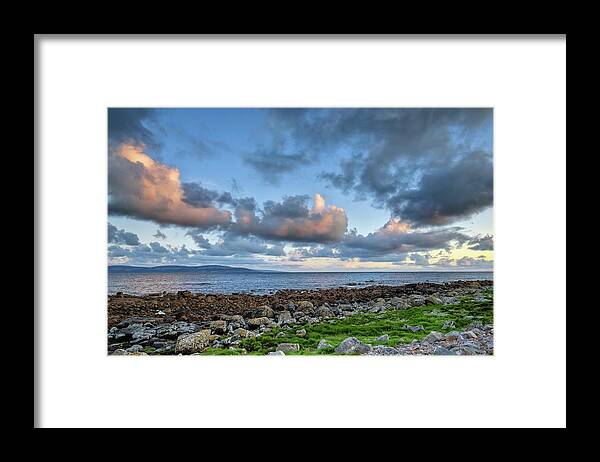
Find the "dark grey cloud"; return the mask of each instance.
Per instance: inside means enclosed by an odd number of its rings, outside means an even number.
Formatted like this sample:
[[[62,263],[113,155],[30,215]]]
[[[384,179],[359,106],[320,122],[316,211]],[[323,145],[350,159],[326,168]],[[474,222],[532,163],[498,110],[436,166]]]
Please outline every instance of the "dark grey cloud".
[[[267,242],[253,236],[241,236],[231,233],[225,232],[219,239],[217,243],[212,244],[206,239],[202,233],[196,230],[190,230],[185,234],[192,238],[199,249],[202,249],[202,255],[209,256],[244,256],[256,254],[266,256],[285,256],[284,244],[278,243]]]
[[[409,230],[401,229],[399,222],[390,220],[385,226],[375,232],[366,235],[362,235],[353,230],[347,234],[338,246],[341,256],[348,258],[372,259],[376,257],[388,258],[392,255],[404,255],[408,253],[428,251],[436,249],[449,249],[454,245],[460,246],[470,238],[462,232],[460,228],[452,228],[436,229],[424,231],[420,230]]]
[[[159,144],[150,125],[156,121],[156,110],[147,108],[108,108],[108,133],[109,141],[113,143],[130,143],[138,145],[141,144],[154,149],[158,148]]]
[[[119,229],[110,223],[108,223],[108,242],[111,243],[128,245],[135,246],[140,244],[138,236],[134,233],[125,231],[124,229]]]
[[[245,163],[252,167],[268,182],[275,185],[279,185],[282,175],[296,170],[312,161],[305,153],[286,153],[275,150],[270,150],[258,149],[244,158]]]
[[[229,192],[220,192],[208,189],[197,183],[188,182],[181,184],[183,192],[183,201],[195,207],[211,207],[228,205],[233,206],[237,206],[240,200],[243,201],[249,198],[235,200]]]
[[[489,250],[493,250],[493,236],[488,234],[484,236],[479,235],[468,241],[468,247],[473,250],[484,251]]]
[[[358,258],[364,261],[379,262],[389,261],[396,262],[403,262],[408,255],[418,255],[417,252],[426,252],[439,249],[444,249],[448,250],[455,246],[459,246],[469,241],[470,237],[463,233],[461,228],[456,227],[427,230],[417,229],[413,230],[407,225],[396,220],[391,220],[382,227],[373,233],[365,235],[360,234],[354,229],[345,234],[339,242],[323,245],[313,246],[309,248],[297,248],[291,253],[297,256],[315,258],[323,257],[336,258],[343,260],[354,259]]]
[[[475,152],[454,160],[445,166],[435,167],[423,173],[417,181],[414,187],[391,190],[384,201],[394,216],[400,217],[404,220],[420,226],[435,225],[445,225],[454,221],[471,216],[491,206],[493,202],[493,178],[492,159],[490,153],[480,152]]]
[[[353,192],[358,200],[370,199],[374,206],[388,209],[396,216],[417,226],[443,225],[469,217],[492,205],[493,193],[491,142],[492,136],[492,109],[483,108],[368,109],[275,109],[270,111],[267,124],[272,137],[272,146],[262,147],[245,160],[270,181],[277,183],[283,175],[316,161],[326,155],[330,156],[343,150],[346,154],[340,161],[338,171],[322,172],[320,178],[330,185],[347,193]]]

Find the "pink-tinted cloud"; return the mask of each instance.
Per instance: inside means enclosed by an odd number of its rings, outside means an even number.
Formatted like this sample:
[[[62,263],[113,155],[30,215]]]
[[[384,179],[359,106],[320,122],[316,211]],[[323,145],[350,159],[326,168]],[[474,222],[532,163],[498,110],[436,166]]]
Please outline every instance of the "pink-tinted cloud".
[[[185,202],[181,186],[179,170],[168,166],[156,161],[144,152],[143,147],[137,145],[124,143],[112,148],[109,154],[109,209],[111,213],[120,214],[142,219],[151,220],[159,223],[206,228],[228,225],[231,221],[231,213],[214,207],[198,207]]]
[[[234,226],[234,232],[241,234],[252,234],[263,238],[288,241],[330,243],[341,241],[347,229],[348,220],[344,209],[331,205],[326,205],[323,196],[317,193],[313,197],[314,203],[312,209],[308,209],[306,202],[307,196],[296,196],[288,197],[279,203],[267,202],[262,216],[258,216],[255,211],[242,208],[236,209],[236,222]]]

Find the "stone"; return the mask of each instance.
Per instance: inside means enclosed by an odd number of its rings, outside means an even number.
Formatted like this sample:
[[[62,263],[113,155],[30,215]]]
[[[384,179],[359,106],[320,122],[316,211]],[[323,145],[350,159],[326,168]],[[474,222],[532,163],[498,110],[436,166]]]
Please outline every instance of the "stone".
[[[124,350],[129,353],[139,352],[143,351],[144,348],[140,345],[134,345]]]
[[[261,317],[257,318],[252,318],[247,320],[247,325],[251,328],[257,328],[264,325],[268,324],[270,321],[268,317]]]
[[[245,319],[240,315],[224,315],[220,318],[228,323],[228,327],[234,330],[240,328],[246,328],[247,326]]]
[[[447,333],[445,336],[445,340],[448,342],[455,343],[463,340],[463,338],[459,332],[454,331]]]
[[[114,351],[113,351],[111,355],[125,355],[128,353],[124,350],[126,349],[118,349]]]
[[[389,340],[389,336],[387,333],[376,338],[375,341],[380,342],[388,342]]]
[[[440,346],[436,346],[432,354],[435,355],[455,355],[455,353],[444,347]]]
[[[285,356],[285,355],[284,351],[280,350],[277,350],[273,352],[269,352],[268,355],[281,356]]]
[[[439,305],[443,304],[443,302],[439,297],[432,295],[430,295],[425,298],[426,305],[427,304],[435,305]]]
[[[290,311],[282,311],[279,315],[277,321],[279,325],[291,324],[295,321]]]
[[[399,355],[400,351],[397,349],[392,347],[381,345],[375,345],[371,351],[366,354],[373,355]]]
[[[335,348],[335,352],[339,354],[362,354],[371,351],[372,347],[360,341],[355,337],[349,337],[344,340]]]
[[[226,332],[227,328],[227,322],[223,320],[216,320],[218,321],[214,321],[210,322],[209,327],[213,333],[223,334]]]
[[[477,339],[477,335],[472,331],[466,331],[461,333],[462,337],[468,339]]]
[[[296,335],[301,337],[305,337],[307,333],[305,329],[301,329],[296,331]]]
[[[322,318],[326,318],[333,317],[334,315],[332,311],[329,307],[324,306],[320,306],[317,310],[316,312],[317,316],[321,317]]]
[[[418,306],[422,306],[426,304],[426,301],[424,296],[415,294],[413,294],[409,296],[408,304],[409,303],[411,307]]]
[[[431,331],[423,340],[424,342],[433,343],[443,340],[444,336],[440,333],[435,331]]]
[[[238,338],[250,338],[255,336],[256,335],[252,332],[243,328],[239,328],[233,331],[233,336]]]
[[[326,339],[321,339],[317,346],[317,350],[319,350],[327,348],[332,348],[332,345],[325,340]]]
[[[256,311],[255,317],[259,318],[262,317],[274,318],[275,314],[274,310],[269,306],[267,305],[261,305],[263,306],[258,307]]]
[[[314,306],[312,302],[308,301],[302,301],[298,303],[297,310],[300,311],[310,313],[314,311]]]
[[[177,341],[175,347],[175,353],[189,354],[194,353],[201,352],[209,346],[211,341],[211,331],[207,329],[190,334],[183,335],[177,338]]]
[[[282,343],[277,345],[276,350],[279,351],[286,353],[289,352],[296,352],[300,350],[300,345],[296,343],[297,344],[289,343]]]

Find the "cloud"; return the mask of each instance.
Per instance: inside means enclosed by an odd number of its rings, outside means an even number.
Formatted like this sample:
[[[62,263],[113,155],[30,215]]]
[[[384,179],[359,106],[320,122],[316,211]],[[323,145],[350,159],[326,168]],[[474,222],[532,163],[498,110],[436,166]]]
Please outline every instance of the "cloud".
[[[269,111],[268,126],[272,136],[271,146],[263,147],[246,161],[259,171],[266,174],[271,182],[277,182],[284,175],[312,163],[326,155],[344,153],[337,171],[322,172],[320,178],[332,186],[346,192],[353,192],[358,200],[370,199],[376,207],[387,208],[397,217],[416,226],[445,225],[468,217],[492,205],[493,194],[491,142],[492,138],[492,110],[485,108],[430,108],[424,109],[276,109]]]
[[[327,243],[340,241],[347,229],[348,220],[344,209],[331,205],[326,205],[323,197],[317,193],[314,197],[313,209],[309,209],[307,204],[308,196],[288,196],[280,202],[266,201],[262,213],[257,214],[255,204],[249,202],[250,208],[246,208],[244,204],[239,205],[235,211],[236,222],[231,225],[231,232],[240,235],[250,234],[264,239],[286,241]]]
[[[412,229],[410,224],[403,222],[398,219],[390,219],[382,228],[365,236],[360,234],[353,230],[345,236],[340,246],[341,254],[347,257],[363,257],[384,256],[390,254],[400,254],[444,248],[450,248],[452,244],[462,244],[470,238],[462,233],[459,228],[453,228],[437,229],[425,231]]]
[[[231,213],[211,206],[194,205],[186,202],[180,179],[180,175],[178,170],[156,161],[146,154],[141,146],[130,144],[120,144],[109,151],[108,181],[109,185],[109,213],[153,221],[157,223],[196,227],[205,229],[228,225],[231,221]]]
[[[300,167],[311,162],[311,160],[305,153],[291,153],[287,154],[273,150],[266,151],[266,150],[259,149],[244,158],[245,163],[252,167],[268,182],[275,185],[279,185],[282,174],[288,173],[294,171]]]
[[[129,143],[145,146],[152,149],[156,149],[160,146],[153,132],[149,127],[156,122],[156,110],[145,108],[108,108],[108,132],[109,142],[114,144]]]
[[[491,154],[483,152],[476,152],[453,161],[447,165],[435,168],[421,175],[414,188],[397,190],[387,196],[386,201],[387,206],[395,216],[400,216],[416,225],[445,225],[462,218],[466,218],[491,206],[493,202],[493,179]]]
[[[434,266],[453,269],[457,269],[486,270],[492,270],[494,261],[490,260],[486,260],[484,256],[482,256],[475,258],[466,256],[459,259],[441,258],[437,262],[433,263]]]
[[[156,233],[152,236],[158,239],[163,239],[163,240],[167,238],[167,236],[158,229],[157,229]]]
[[[488,234],[484,236],[479,235],[470,240],[468,244],[469,249],[473,250],[484,251],[489,250],[489,251],[493,250],[493,236]]]
[[[108,242],[110,243],[130,245],[134,246],[140,244],[138,236],[134,233],[125,231],[124,229],[119,229],[112,224],[108,223]]]
[[[216,244],[211,246],[203,252],[203,255],[212,256],[236,256],[251,255],[274,256],[285,256],[284,248],[284,244],[268,244],[253,237],[244,237],[228,235]]]

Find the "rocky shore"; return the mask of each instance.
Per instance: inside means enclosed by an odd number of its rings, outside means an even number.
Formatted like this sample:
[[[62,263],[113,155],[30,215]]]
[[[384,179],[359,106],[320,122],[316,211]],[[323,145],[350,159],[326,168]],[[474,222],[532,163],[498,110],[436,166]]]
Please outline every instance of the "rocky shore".
[[[108,297],[108,352],[113,355],[182,354],[262,354],[275,355],[308,354],[413,355],[488,355],[493,353],[492,298],[492,281],[459,281],[445,284],[422,283],[397,286],[373,286],[361,288],[341,288],[310,291],[284,290],[271,295],[230,294],[226,295],[193,294],[189,292],[167,293],[134,296],[121,293]]]

